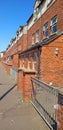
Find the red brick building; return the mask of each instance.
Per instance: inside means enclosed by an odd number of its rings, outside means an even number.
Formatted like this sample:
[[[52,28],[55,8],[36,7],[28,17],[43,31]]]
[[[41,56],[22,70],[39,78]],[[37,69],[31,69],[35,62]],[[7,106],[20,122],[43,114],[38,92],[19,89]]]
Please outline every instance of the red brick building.
[[[11,40],[11,44],[8,47],[6,51],[5,56],[6,63],[12,64],[12,67],[17,68],[24,68],[29,70],[33,70],[36,71],[36,77],[37,75],[40,79],[49,84],[52,83],[53,86],[58,87],[62,87],[63,85],[63,79],[62,81],[63,73],[63,16],[62,12],[63,8],[63,2],[58,0],[45,0],[39,1],[41,0],[36,0],[34,6],[34,11],[32,15],[30,17],[27,22],[27,25],[23,26],[20,26],[17,32],[16,31],[16,36],[15,38]]]
[[[27,22],[27,45],[25,51],[22,51],[20,54],[20,60],[22,64],[20,64],[20,66],[25,68],[32,69],[37,71],[37,76],[41,77],[41,80],[48,83],[48,85],[51,81],[53,85],[57,87],[63,86],[63,80],[62,82],[63,72],[63,42],[62,44],[63,38],[63,23],[62,25],[63,18],[62,16],[63,2],[61,2],[58,0],[49,1],[45,1],[43,0],[42,2],[38,1],[35,3],[34,8],[34,12],[31,16]],[[22,62],[23,59],[23,64]],[[61,14],[61,18],[60,16]]]
[[[63,1],[61,0],[36,0],[34,6],[34,11],[33,13],[28,20],[26,25],[24,26],[20,26],[17,32],[16,31],[16,36],[15,38],[11,40],[10,46],[8,46],[8,47],[5,54],[5,60],[7,64],[7,66],[11,66],[13,67],[9,67],[14,69],[14,71],[17,70],[18,76],[18,89],[22,90],[23,92],[24,97],[26,97],[26,101],[29,97],[30,93],[30,78],[31,76],[35,77],[35,76],[41,80],[47,83],[47,84],[51,84],[55,87],[63,87]],[[63,129],[59,129],[62,130],[63,130]],[[10,72],[10,69],[9,70]]]

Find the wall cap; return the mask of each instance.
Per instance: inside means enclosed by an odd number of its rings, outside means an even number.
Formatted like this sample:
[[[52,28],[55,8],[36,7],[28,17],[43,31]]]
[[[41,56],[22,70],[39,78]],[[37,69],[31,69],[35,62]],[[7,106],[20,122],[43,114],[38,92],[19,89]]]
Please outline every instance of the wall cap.
[[[37,73],[37,71],[36,70],[28,69],[21,67],[23,68],[18,68],[18,71],[23,71],[25,73]]]

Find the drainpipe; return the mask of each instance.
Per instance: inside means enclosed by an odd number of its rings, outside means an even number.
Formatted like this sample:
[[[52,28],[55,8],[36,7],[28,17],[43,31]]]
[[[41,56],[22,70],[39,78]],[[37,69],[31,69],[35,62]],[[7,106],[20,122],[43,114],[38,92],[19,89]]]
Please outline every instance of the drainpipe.
[[[40,79],[41,71],[40,73],[41,69],[41,47],[38,47],[38,72],[37,76],[38,74],[38,79]],[[40,14],[41,15],[40,20],[40,41],[41,39],[42,27],[42,15]]]

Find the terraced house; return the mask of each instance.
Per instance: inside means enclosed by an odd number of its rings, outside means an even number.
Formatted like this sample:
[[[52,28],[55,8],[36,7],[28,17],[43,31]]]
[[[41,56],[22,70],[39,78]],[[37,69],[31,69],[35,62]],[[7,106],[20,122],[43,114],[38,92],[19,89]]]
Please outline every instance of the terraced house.
[[[20,26],[16,33],[16,37],[12,39],[10,44],[6,50],[6,52],[3,58],[4,64],[8,73],[10,73],[13,77],[15,79],[18,81],[18,89],[21,90],[22,90],[24,99],[27,100],[30,98],[31,90],[31,82],[30,78],[32,77],[36,78],[41,81],[45,83],[53,86],[57,88],[59,88],[63,87],[63,1],[61,0],[36,0],[34,6],[34,11],[32,15],[29,18],[26,25],[24,26]],[[58,120],[58,130],[63,130],[63,122]],[[59,104],[61,104],[62,114],[63,114],[63,101]],[[59,96],[59,99],[61,99],[61,96]],[[62,117],[63,120],[63,115]],[[59,100],[58,102],[60,102]]]

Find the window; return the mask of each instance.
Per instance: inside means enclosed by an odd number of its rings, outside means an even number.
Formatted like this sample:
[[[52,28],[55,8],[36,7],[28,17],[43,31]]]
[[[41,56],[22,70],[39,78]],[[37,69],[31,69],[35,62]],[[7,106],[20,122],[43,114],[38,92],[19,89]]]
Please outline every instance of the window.
[[[34,62],[33,65],[33,70],[36,70],[37,66],[36,68],[37,64],[35,60]]]
[[[31,69],[31,61],[28,61],[28,69]]]
[[[37,68],[37,60],[36,62],[37,58],[37,53],[35,51],[34,56],[33,68],[35,71]]]
[[[34,14],[34,23],[37,19],[37,11],[35,11]]]
[[[34,44],[35,40],[35,34],[32,34],[32,44]]]
[[[22,62],[22,66],[24,69],[24,59]]]
[[[48,4],[47,7],[49,7],[52,3],[54,0],[48,0]]]
[[[48,23],[49,22],[45,23],[44,28],[44,34],[47,39],[48,35]]]
[[[39,42],[39,30],[37,30],[36,33],[36,42]]]
[[[56,33],[57,31],[57,17],[53,17],[51,23],[52,29],[52,33]]]
[[[56,0],[47,0],[47,7],[49,8],[55,1]]]
[[[37,19],[38,11],[38,7],[35,7],[34,12],[34,23]]]

